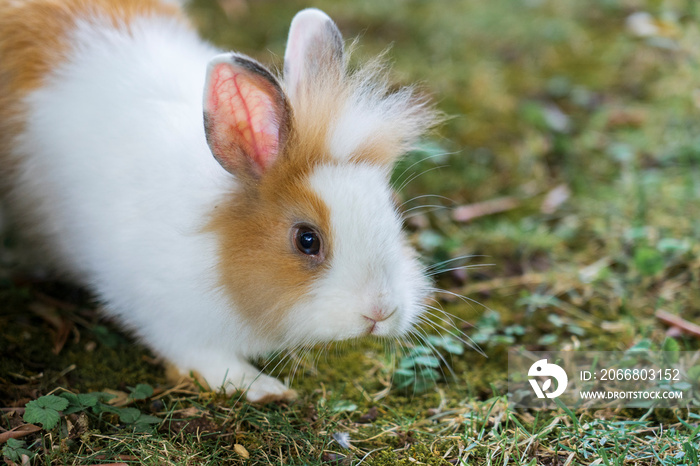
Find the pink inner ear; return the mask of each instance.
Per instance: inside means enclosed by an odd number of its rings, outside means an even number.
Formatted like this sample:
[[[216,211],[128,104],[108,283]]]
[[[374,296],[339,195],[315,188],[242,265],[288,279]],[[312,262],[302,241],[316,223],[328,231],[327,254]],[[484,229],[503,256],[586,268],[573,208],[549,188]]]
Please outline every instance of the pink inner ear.
[[[211,82],[208,99],[208,111],[215,135],[215,151],[219,157],[235,157],[240,155],[233,153],[225,153],[232,143],[241,147],[243,151],[262,172],[273,163],[278,154],[279,138],[279,117],[276,112],[277,105],[273,98],[269,85],[243,71],[239,71],[227,64],[222,63],[215,66],[211,74]],[[235,161],[232,166],[240,166]]]

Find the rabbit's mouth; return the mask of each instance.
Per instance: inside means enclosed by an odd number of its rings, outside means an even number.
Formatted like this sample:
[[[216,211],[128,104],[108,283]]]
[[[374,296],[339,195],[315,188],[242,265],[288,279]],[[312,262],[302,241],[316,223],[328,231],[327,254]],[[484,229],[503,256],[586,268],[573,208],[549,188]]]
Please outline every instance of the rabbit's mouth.
[[[373,308],[369,316],[363,314],[362,317],[366,320],[368,325],[365,334],[366,335],[385,336],[393,332],[392,326],[390,320],[398,310],[398,308],[394,308],[388,313],[384,312],[379,308]]]

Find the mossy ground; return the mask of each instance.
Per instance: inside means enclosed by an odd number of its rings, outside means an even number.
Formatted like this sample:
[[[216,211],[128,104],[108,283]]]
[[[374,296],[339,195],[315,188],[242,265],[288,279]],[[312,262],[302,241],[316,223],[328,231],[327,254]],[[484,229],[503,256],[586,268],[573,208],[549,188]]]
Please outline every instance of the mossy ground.
[[[157,388],[153,398],[133,405],[166,420],[151,434],[135,434],[115,420],[90,418],[85,429],[75,423],[25,438],[39,464],[92,464],[115,462],[154,464],[455,464],[461,459],[471,464],[693,464],[691,448],[698,450],[698,410],[540,412],[512,411],[505,402],[508,348],[624,350],[645,338],[660,345],[669,329],[654,317],[661,308],[692,322],[700,321],[700,10],[695,1],[600,0],[387,1],[319,2],[312,4],[327,11],[346,35],[361,35],[356,61],[379,53],[389,45],[397,83],[419,82],[450,118],[427,142],[426,152],[411,155],[396,170],[397,176],[425,156],[446,152],[409,168],[408,176],[419,175],[402,189],[404,199],[432,193],[451,199],[419,198],[406,205],[439,204],[443,209],[420,212],[407,223],[411,237],[429,264],[471,254],[470,264],[494,264],[437,275],[438,286],[476,301],[466,303],[446,293],[437,296],[444,310],[479,327],[456,325],[479,343],[487,357],[472,349],[449,360],[452,371],[424,394],[391,387],[397,354],[389,344],[373,341],[344,343],[293,356],[274,373],[290,379],[301,398],[292,404],[254,406],[233,397],[167,385],[162,367],[145,348],[100,318],[88,296],[68,286],[3,281],[0,298],[0,405],[16,407],[59,388],[80,392],[110,389],[124,392],[142,382]],[[194,0],[189,9],[203,35],[222,47],[233,48],[279,67],[290,19],[308,1],[226,1],[231,17],[213,0]],[[503,197],[513,200],[515,207],[465,223],[455,222],[453,207]],[[631,13],[648,12],[656,32],[647,37],[636,36],[627,25]],[[565,186],[570,197],[551,208],[544,207],[556,186]],[[683,350],[698,350],[698,339],[677,335]],[[4,413],[0,427],[7,429],[22,421]],[[345,450],[333,434],[348,433],[352,447]],[[501,317],[485,323],[490,309]]]

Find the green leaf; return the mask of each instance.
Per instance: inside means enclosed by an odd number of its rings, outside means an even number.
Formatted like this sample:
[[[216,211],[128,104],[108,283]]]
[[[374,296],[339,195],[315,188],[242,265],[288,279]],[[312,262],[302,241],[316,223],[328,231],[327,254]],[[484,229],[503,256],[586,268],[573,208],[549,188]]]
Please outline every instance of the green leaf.
[[[28,403],[25,408],[24,420],[29,423],[40,423],[44,429],[49,430],[54,428],[60,420],[60,416],[59,411],[66,409],[69,405],[69,401],[56,395],[47,395],[39,398]]]
[[[525,327],[521,326],[523,325],[514,324],[509,326],[504,329],[504,333],[508,335],[516,335],[520,336],[525,335],[526,331]]]
[[[673,389],[683,391],[688,390],[693,387],[690,383],[686,382],[679,382],[677,383],[672,385]]]
[[[498,328],[500,325],[500,314],[494,311],[487,310],[479,319],[476,325],[477,329],[492,328]]]
[[[118,410],[118,414],[121,422],[127,424],[131,424],[136,423],[141,415],[140,409],[127,407],[128,408],[122,408]]]
[[[669,337],[664,340],[662,347],[662,351],[665,351],[677,353],[680,351],[680,347],[679,343],[673,338]]]
[[[440,374],[436,370],[428,368],[424,368],[424,369],[420,371],[419,375],[416,379],[414,386],[414,390],[418,393],[422,393],[435,385],[437,380],[440,378]]]
[[[397,369],[394,373],[394,383],[396,388],[401,389],[406,387],[414,383],[416,379],[416,375],[414,371],[410,369]]]
[[[408,358],[412,358],[420,356],[428,355],[432,355],[434,351],[430,348],[425,346],[415,346],[411,351],[407,357]]]
[[[22,461],[22,456],[25,455],[31,459],[36,453],[25,448],[25,442],[23,441],[12,438],[9,438],[6,443],[2,450],[2,454],[6,457],[11,461],[21,465]]]
[[[494,346],[501,345],[512,345],[515,341],[514,337],[506,335],[493,335],[488,341],[489,344]]]
[[[680,346],[678,342],[674,339],[668,336],[664,341],[662,345],[663,357],[666,362],[671,364],[675,364],[679,361],[680,357],[679,350],[680,352]]]
[[[440,367],[440,362],[438,358],[434,356],[419,356],[414,358],[413,357],[414,366],[424,366],[434,368]]]
[[[697,384],[700,384],[700,365],[696,366],[694,366],[687,370],[687,378],[691,381]]]
[[[105,412],[116,414],[119,414],[120,410],[120,409],[104,403],[100,402],[98,402],[92,409],[93,413],[98,415]]]
[[[155,416],[149,415],[142,413],[140,417],[138,418],[137,423],[138,424],[158,424],[162,422],[162,419]]]
[[[449,353],[459,355],[463,354],[464,348],[461,342],[455,338],[449,335],[439,336],[432,335],[428,337],[428,341],[435,346],[443,349]]]
[[[665,262],[661,253],[656,249],[647,246],[643,246],[636,249],[634,255],[634,262],[635,266],[640,273],[645,276],[653,276],[662,271],[665,267]]]
[[[418,242],[422,250],[427,251],[433,251],[438,248],[442,246],[445,242],[445,238],[437,232],[430,230],[425,230],[419,233]]]
[[[641,352],[645,353],[651,349],[652,347],[652,341],[648,339],[643,339],[628,349],[627,352]]]
[[[402,389],[414,384],[415,382],[415,378],[411,378],[401,381],[397,381],[395,385],[397,389]]]
[[[434,369],[428,368],[423,368],[418,374],[420,378],[427,380],[437,381],[440,377],[440,373]]]
[[[43,408],[54,409],[52,410],[61,411],[69,406],[69,404],[67,400],[55,395],[47,395],[39,398],[27,404],[27,406],[34,403]]]
[[[349,412],[356,411],[359,407],[354,403],[347,400],[338,400],[334,405],[332,410],[335,412]]]
[[[400,376],[403,377],[415,377],[415,371],[411,369],[401,368],[394,370],[394,375]]]
[[[139,384],[135,387],[129,387],[130,393],[129,398],[135,400],[141,400],[146,399],[152,396],[154,391],[153,387],[147,384]]]
[[[664,253],[683,253],[690,250],[691,246],[689,241],[685,239],[680,240],[673,238],[664,238],[659,240],[656,246],[658,250]]]
[[[583,328],[577,325],[573,324],[568,324],[567,329],[569,332],[578,336],[583,336],[587,333],[586,332]]]
[[[559,328],[563,326],[565,322],[564,321],[559,315],[555,314],[549,314],[546,319],[556,327]]]
[[[100,400],[103,393],[98,392],[83,394],[75,394],[67,392],[63,392],[60,396],[69,402],[69,407],[68,407],[62,411],[65,415],[74,413],[86,410],[86,409],[94,407]]]
[[[418,366],[436,367],[440,367],[440,362],[438,358],[434,356],[423,355],[417,356],[409,357],[402,359],[399,365],[400,369],[407,369]]]
[[[538,339],[537,343],[540,345],[548,346],[553,344],[557,342],[559,340],[558,339],[557,335],[553,334],[545,334]]]
[[[627,230],[624,234],[625,238],[629,240],[634,241],[645,240],[649,236],[649,232],[650,228],[647,226],[637,226],[639,227],[634,227]],[[632,158],[635,154],[631,154]]]
[[[149,434],[154,432],[154,425],[145,423],[138,422],[133,425],[133,432],[136,433]]]
[[[435,385],[434,382],[430,381],[416,381],[416,382],[413,387],[413,391],[418,394],[422,393],[433,387]]]

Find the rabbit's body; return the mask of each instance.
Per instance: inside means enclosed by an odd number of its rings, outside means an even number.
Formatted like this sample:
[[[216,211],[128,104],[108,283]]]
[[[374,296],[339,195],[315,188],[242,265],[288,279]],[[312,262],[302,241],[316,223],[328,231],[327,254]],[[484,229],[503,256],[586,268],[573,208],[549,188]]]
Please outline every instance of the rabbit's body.
[[[333,94],[323,83],[340,76],[312,69],[321,85],[302,86],[308,69],[289,61],[310,62],[311,53],[336,61],[316,37],[338,39],[325,30],[327,17],[313,10],[304,19],[315,36],[309,39],[303,27],[298,46],[288,50],[284,85],[251,60],[235,54],[223,58],[220,51],[200,40],[175,7],[146,0],[1,0],[0,11],[0,113],[0,142],[9,182],[11,210],[43,246],[54,267],[91,288],[112,315],[182,371],[196,370],[213,386],[248,389],[248,398],[255,401],[293,396],[282,383],[257,371],[245,359],[292,346],[374,333],[398,336],[414,322],[427,286],[411,254],[406,253],[386,177],[391,162],[426,121],[408,93],[395,103],[387,102],[372,118],[369,99],[382,99],[383,85],[370,86],[370,73],[336,92],[333,103],[322,103]],[[407,135],[397,134],[389,152],[373,134],[382,118],[415,119]],[[323,251],[299,250],[299,241],[311,245],[315,236],[303,236],[308,224],[323,237]],[[381,330],[390,311],[409,306],[389,329]],[[375,228],[381,228],[376,244],[364,244]],[[358,119],[352,130],[343,130],[343,119]],[[401,265],[400,271],[386,274],[393,262]],[[320,97],[308,98],[311,87],[319,89]],[[23,31],[29,16],[35,27]],[[366,152],[366,160],[349,160]],[[396,286],[403,295],[392,296]]]

